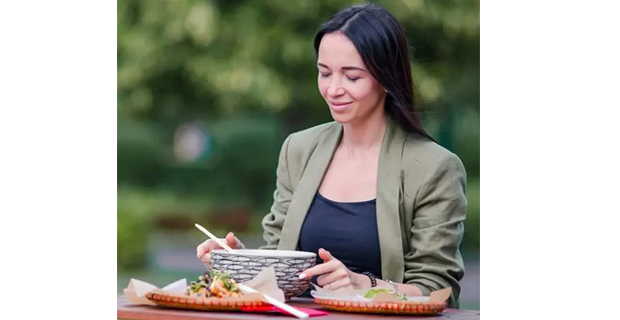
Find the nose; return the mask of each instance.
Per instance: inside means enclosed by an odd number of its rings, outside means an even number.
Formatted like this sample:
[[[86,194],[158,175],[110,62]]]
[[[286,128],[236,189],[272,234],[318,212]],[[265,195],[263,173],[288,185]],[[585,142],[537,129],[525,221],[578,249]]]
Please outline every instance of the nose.
[[[330,96],[336,96],[343,95],[345,91],[342,85],[341,81],[339,81],[333,77],[332,81],[331,81],[327,90],[327,94]]]

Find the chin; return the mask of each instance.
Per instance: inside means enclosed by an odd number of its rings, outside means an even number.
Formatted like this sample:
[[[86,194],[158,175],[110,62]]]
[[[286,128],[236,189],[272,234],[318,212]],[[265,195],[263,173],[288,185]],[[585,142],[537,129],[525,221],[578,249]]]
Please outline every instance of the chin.
[[[348,123],[352,121],[354,117],[352,115],[348,114],[342,114],[331,112],[332,117],[335,121],[339,123],[344,124]]]

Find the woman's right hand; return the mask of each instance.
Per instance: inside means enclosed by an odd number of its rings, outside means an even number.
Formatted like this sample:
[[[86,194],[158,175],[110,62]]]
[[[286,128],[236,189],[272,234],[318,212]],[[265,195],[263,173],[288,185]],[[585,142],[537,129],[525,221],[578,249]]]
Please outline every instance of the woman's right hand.
[[[216,249],[223,249],[217,242],[211,239],[209,239],[197,246],[197,257],[203,261],[209,268],[211,264],[211,252]],[[232,232],[229,232],[226,237],[226,244],[233,249],[241,249],[244,247],[238,238],[236,238]]]

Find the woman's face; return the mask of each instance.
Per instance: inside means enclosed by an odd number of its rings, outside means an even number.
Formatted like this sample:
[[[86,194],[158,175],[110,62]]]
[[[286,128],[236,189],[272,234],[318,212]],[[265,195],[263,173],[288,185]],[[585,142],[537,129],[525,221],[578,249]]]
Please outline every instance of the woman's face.
[[[318,52],[318,84],[319,90],[329,107],[333,118],[340,123],[350,123],[361,119],[365,119],[379,108],[383,109],[382,102],[385,95],[383,87],[378,82],[368,71],[354,45],[342,32],[335,32],[323,35]]]

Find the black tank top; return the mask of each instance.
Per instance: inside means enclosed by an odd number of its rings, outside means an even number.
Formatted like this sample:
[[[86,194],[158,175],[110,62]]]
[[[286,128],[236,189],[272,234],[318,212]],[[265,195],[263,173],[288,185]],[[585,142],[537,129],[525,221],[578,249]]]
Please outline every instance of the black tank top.
[[[342,262],[352,271],[358,273],[369,271],[373,273],[376,277],[381,278],[381,261],[376,212],[376,199],[360,202],[338,202],[330,200],[317,193],[306,216],[301,229],[298,247],[303,251],[317,253],[317,265],[323,262],[318,255],[318,249],[323,248],[329,251],[334,257]]]

